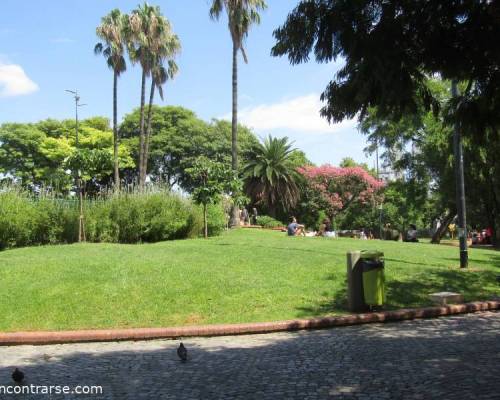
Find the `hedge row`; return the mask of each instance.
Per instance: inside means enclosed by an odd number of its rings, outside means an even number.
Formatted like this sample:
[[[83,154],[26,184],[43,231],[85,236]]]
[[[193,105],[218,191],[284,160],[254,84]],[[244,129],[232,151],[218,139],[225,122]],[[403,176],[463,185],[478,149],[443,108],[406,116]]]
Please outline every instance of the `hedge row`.
[[[129,194],[114,195],[100,201],[84,201],[84,219],[86,239],[91,242],[128,243],[151,242],[198,237],[202,232],[203,222],[201,209],[189,200],[168,192],[157,192],[153,193]],[[49,197],[39,198],[17,189],[2,189],[0,193],[0,249],[33,245],[67,243],[77,242],[79,213],[77,201],[53,199]],[[209,235],[219,235],[225,225],[225,214],[220,206],[211,206],[208,211]]]

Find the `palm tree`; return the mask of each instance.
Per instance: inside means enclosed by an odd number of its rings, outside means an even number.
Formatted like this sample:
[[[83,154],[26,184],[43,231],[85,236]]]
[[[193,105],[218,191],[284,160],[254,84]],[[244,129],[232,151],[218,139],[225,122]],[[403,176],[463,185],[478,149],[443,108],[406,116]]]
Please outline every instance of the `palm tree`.
[[[266,206],[271,216],[276,217],[276,213],[279,207],[286,211],[292,208],[297,204],[300,195],[299,184],[301,177],[295,167],[293,156],[295,150],[289,142],[287,137],[281,138],[274,138],[270,136],[265,139],[263,144],[258,144],[249,155],[249,161],[244,167],[243,175],[245,182],[245,188],[246,192],[253,200]]]
[[[108,66],[113,72],[113,149],[114,171],[114,179],[115,189],[118,190],[120,186],[118,153],[119,143],[117,120],[117,86],[118,78],[126,69],[126,62],[124,56],[124,26],[127,16],[121,13],[119,9],[114,9],[109,14],[102,18],[101,23],[96,29],[96,34],[103,41],[96,44],[94,50],[95,54],[102,54],[105,58]]]
[[[152,43],[158,43],[151,51],[150,57],[151,57],[150,71],[151,77],[151,86],[146,125],[146,131],[144,147],[144,152],[142,170],[145,178],[147,171],[147,166],[149,150],[149,145],[151,133],[151,126],[152,108],[155,91],[157,87],[161,99],[164,100],[163,91],[163,85],[168,80],[174,78],[178,71],[178,67],[173,58],[179,53],[181,47],[179,39],[176,35],[172,33],[171,27],[169,21],[164,17],[158,14],[157,18],[159,22],[158,25],[159,29],[151,33],[158,35],[158,38],[153,38]],[[163,66],[165,61],[167,61],[167,67]]]
[[[169,21],[162,15],[159,7],[145,3],[134,10],[130,16],[126,27],[128,42],[129,54],[132,62],[140,64],[142,69],[140,115],[139,182],[139,186],[143,188],[146,176],[152,105],[154,97],[155,87],[159,90],[161,98],[163,98],[162,86],[166,80],[173,77],[178,70],[173,58],[180,51],[180,43],[178,37],[172,33]],[[145,104],[146,82],[148,76],[152,76],[147,122],[145,116]],[[163,68],[163,62],[168,59],[168,69]]]
[[[210,10],[210,17],[218,21],[224,9],[228,17],[228,25],[231,36],[233,46],[232,59],[232,155],[232,170],[238,171],[237,144],[237,76],[238,72],[237,63],[237,59],[238,51],[241,51],[245,63],[248,62],[243,44],[245,39],[248,35],[250,27],[253,23],[260,24],[260,18],[259,11],[267,9],[266,0],[213,0]],[[234,205],[231,221],[232,226],[236,225],[237,218],[237,207]]]
[[[151,69],[151,33],[157,21],[155,14],[160,14],[156,10],[158,7],[151,6],[146,3],[139,5],[137,9],[133,10],[126,26],[126,31],[127,41],[130,59],[133,64],[139,63],[142,69],[141,84],[140,115],[140,120],[139,135],[140,139],[139,150],[139,185],[141,189],[145,181],[146,174],[143,170],[144,161],[145,137],[145,117],[144,113],[145,105],[146,80],[150,73]]]

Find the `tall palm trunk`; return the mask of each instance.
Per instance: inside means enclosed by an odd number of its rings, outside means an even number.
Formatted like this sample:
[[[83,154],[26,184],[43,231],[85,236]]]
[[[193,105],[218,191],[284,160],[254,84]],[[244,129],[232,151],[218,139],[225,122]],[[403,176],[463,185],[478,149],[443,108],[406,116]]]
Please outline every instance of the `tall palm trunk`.
[[[140,137],[139,160],[139,186],[142,191],[145,181],[145,174],[143,170],[144,149],[145,143],[144,115],[145,101],[145,94],[146,76],[146,72],[143,68],[142,72],[141,89],[140,119]]]
[[[114,181],[115,191],[119,191],[120,187],[119,169],[118,154],[119,145],[118,140],[117,113],[117,87],[118,75],[115,70],[113,80],[113,151],[114,173]]]
[[[238,49],[234,43],[233,46],[233,54],[232,77],[232,148],[231,146],[232,154],[232,169],[236,172],[238,168],[237,149],[237,125],[238,103],[238,76],[237,55]]]
[[[146,176],[147,172],[147,168],[149,151],[149,147],[151,131],[151,126],[152,108],[154,96],[155,88],[155,82],[152,78],[150,94],[147,117],[145,142],[144,146],[143,167],[143,171]]]
[[[233,40],[232,81],[232,141],[231,145],[232,159],[232,167],[233,171],[237,172],[238,168],[237,149],[237,123],[238,101],[238,67],[237,62],[238,48]],[[230,226],[233,227],[239,225],[239,211],[237,205],[233,205],[231,218],[230,222]]]

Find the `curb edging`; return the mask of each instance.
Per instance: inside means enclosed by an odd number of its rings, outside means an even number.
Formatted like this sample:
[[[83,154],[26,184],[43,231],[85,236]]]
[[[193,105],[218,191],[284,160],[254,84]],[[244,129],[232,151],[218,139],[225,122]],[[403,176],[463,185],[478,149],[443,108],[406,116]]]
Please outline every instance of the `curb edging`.
[[[25,332],[0,333],[0,346],[23,345],[40,345],[74,343],[91,342],[122,341],[130,340],[173,339],[184,337],[223,336],[231,335],[256,334],[313,329],[319,329],[342,326],[428,318],[500,309],[500,301],[484,301],[438,307],[417,308],[359,314],[354,314],[343,316],[269,322],[196,326],[157,328],[144,328],[89,330],[65,331]]]

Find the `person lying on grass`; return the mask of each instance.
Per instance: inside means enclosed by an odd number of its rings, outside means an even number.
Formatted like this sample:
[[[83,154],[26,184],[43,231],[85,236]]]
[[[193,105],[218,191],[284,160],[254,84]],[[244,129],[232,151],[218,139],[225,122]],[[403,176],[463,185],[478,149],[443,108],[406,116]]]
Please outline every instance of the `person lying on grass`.
[[[289,236],[297,236],[301,235],[305,236],[305,226],[303,225],[298,224],[296,219],[295,217],[291,217],[290,221],[291,221],[287,228],[288,237]]]

